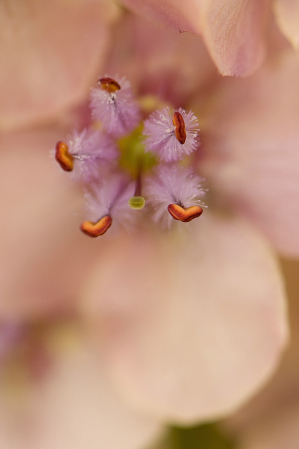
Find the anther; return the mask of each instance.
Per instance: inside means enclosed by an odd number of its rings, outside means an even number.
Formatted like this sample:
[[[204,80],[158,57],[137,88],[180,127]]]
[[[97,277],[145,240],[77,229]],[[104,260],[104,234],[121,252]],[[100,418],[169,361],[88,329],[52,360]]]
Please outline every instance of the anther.
[[[182,116],[179,112],[175,112],[173,118],[173,123],[175,127],[175,136],[178,141],[182,144],[184,144],[186,140],[186,131],[185,124],[184,120]]]
[[[121,87],[116,81],[109,77],[103,77],[105,78],[100,78],[97,82],[98,86],[102,89],[105,90],[110,93],[113,93],[121,89]]]
[[[168,206],[168,210],[171,216],[176,220],[178,220],[184,222],[188,222],[198,217],[203,213],[203,209],[199,206],[192,206],[188,208],[184,209],[184,208],[176,204],[169,204]]]
[[[61,168],[66,171],[72,171],[73,169],[73,157],[68,151],[68,147],[66,143],[59,141],[56,145],[56,150],[55,157],[56,161],[60,164]]]
[[[80,227],[81,230],[86,234],[91,237],[97,237],[104,234],[109,228],[111,226],[112,222],[112,218],[108,215],[103,217],[99,220],[99,221],[95,223],[88,221],[83,222]]]

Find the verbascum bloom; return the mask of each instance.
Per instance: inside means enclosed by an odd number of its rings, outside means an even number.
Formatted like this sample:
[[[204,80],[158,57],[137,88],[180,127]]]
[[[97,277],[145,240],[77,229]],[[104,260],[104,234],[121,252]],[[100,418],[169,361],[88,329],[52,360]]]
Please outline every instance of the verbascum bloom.
[[[273,248],[292,256],[299,254],[298,223],[298,87],[299,62],[284,41],[273,39],[272,53],[266,63],[253,77],[243,80],[220,78],[198,37],[189,34],[175,35],[124,12],[110,28],[109,2],[84,4],[58,3],[51,6],[68,12],[57,16],[72,38],[64,37],[64,50],[58,38],[53,45],[57,59],[45,58],[51,68],[38,75],[36,62],[21,73],[36,87],[14,97],[0,124],[7,132],[1,135],[1,177],[2,229],[1,292],[0,311],[3,323],[26,329],[20,345],[3,334],[5,358],[1,389],[8,392],[1,413],[3,447],[32,448],[73,447],[137,449],[154,440],[166,423],[189,424],[225,416],[241,406],[266,382],[276,366],[288,337],[284,286]],[[78,36],[78,23],[87,27],[75,46],[73,37]],[[16,402],[12,393],[21,385],[27,386]],[[106,17],[103,26],[99,26],[104,4]],[[40,124],[34,129],[20,130],[30,123]],[[48,155],[54,147],[56,161]],[[40,40],[48,49],[48,40]],[[32,58],[34,46],[29,46]]]

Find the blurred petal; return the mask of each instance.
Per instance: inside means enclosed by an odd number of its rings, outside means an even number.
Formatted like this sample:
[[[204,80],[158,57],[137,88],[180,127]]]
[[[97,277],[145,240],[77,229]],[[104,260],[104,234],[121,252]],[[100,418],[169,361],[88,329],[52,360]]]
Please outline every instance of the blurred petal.
[[[274,0],[274,10],[277,22],[279,26],[281,31],[292,44],[296,50],[299,46],[299,0]]]
[[[238,211],[252,220],[281,252],[294,256],[299,254],[299,235],[298,231],[299,215],[299,133],[298,129],[299,111],[298,107],[299,101],[299,61],[297,55],[290,51],[271,61],[254,76],[245,80],[223,80],[219,90],[215,90],[215,96],[207,106],[207,110],[202,110],[203,118],[201,124],[203,144],[202,149],[205,153],[205,160],[201,168],[209,179],[209,187],[214,187],[219,193],[219,200],[225,196]]]
[[[242,0],[237,2],[233,0],[227,1],[213,1],[207,0],[203,2],[202,31],[204,39],[212,57],[219,70],[222,75],[239,76],[245,76],[250,74],[258,68],[264,58],[265,50],[264,37],[269,9],[269,4],[268,0],[251,0],[253,1]]]
[[[38,316],[46,314],[64,313],[73,308],[77,291],[92,263],[92,257],[98,253],[98,242],[92,242],[79,231],[80,217],[73,217],[80,210],[82,193],[76,191],[56,162],[50,158],[50,150],[60,138],[64,136],[64,131],[52,129],[42,129],[34,131],[1,136],[0,165],[0,201],[2,210],[0,220],[1,233],[0,242],[0,316],[11,319]]]
[[[133,411],[117,396],[104,374],[100,361],[92,348],[70,329],[65,328],[59,330],[61,335],[53,335],[50,349],[51,365],[41,380],[30,380],[25,375],[26,366],[16,365],[14,370],[10,369],[10,379],[2,379],[0,415],[1,419],[0,430],[0,446],[6,449],[64,449],[68,448],[77,449],[107,449],[111,448],[124,449],[141,449],[147,445],[161,433],[161,426],[154,420]],[[17,392],[17,402],[13,401],[15,392]],[[61,347],[57,348],[57,342]],[[21,374],[23,370],[23,379]]]
[[[1,47],[0,64],[2,68],[0,75],[1,96],[0,129],[9,129],[27,125],[33,122],[41,122],[52,118],[67,106],[77,104],[85,98],[90,86],[96,78],[104,55],[108,37],[107,30],[107,24],[115,9],[115,5],[110,0],[55,0],[50,2],[37,0],[25,1],[8,0],[0,3],[1,27],[0,35]]]
[[[265,416],[261,423],[251,432],[241,436],[241,441],[237,448],[242,449],[279,449],[283,448],[292,449],[298,449],[299,445],[299,406],[288,409],[279,407],[279,413],[271,413]]]
[[[124,0],[124,3],[145,16],[158,20],[180,31],[189,31],[202,35],[213,59],[221,74],[225,75],[244,76],[251,74],[261,63],[265,54],[264,36],[269,10],[269,0],[238,1],[232,0],[226,2],[214,0],[191,0],[183,2],[176,0],[168,0],[159,2],[152,0],[141,2],[134,0]]]
[[[111,252],[98,262],[82,295],[82,307],[89,318],[96,321],[95,329],[100,330],[100,341],[107,357],[116,381],[123,386],[124,393],[137,404],[165,419],[176,422],[190,422],[218,417],[235,409],[266,381],[275,366],[286,340],[287,328],[285,313],[284,294],[278,269],[271,253],[260,238],[239,219],[211,215],[207,212],[190,228],[190,233],[146,234],[116,241],[111,247]]]

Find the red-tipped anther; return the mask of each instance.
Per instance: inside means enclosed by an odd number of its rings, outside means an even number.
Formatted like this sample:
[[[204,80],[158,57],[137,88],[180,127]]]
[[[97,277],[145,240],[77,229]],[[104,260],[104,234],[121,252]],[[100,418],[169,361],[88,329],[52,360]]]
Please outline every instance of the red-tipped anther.
[[[121,87],[116,81],[111,78],[107,77],[103,77],[105,78],[100,78],[97,83],[100,88],[110,93],[113,93],[121,89]]]
[[[88,221],[83,222],[80,227],[81,230],[86,234],[91,237],[97,237],[104,234],[109,228],[111,226],[112,222],[112,218],[108,215],[103,217],[99,220],[99,221],[95,223]]]
[[[178,141],[182,144],[184,144],[186,140],[186,131],[185,124],[184,120],[182,116],[179,112],[175,112],[173,118],[173,123],[175,127],[175,136]]]
[[[184,222],[188,222],[198,217],[203,213],[203,209],[199,206],[192,206],[185,209],[182,207],[176,204],[169,204],[168,206],[168,210],[171,216],[176,220],[178,220]]]
[[[66,143],[59,141],[56,145],[56,149],[55,158],[56,160],[60,165],[63,170],[68,171],[68,172],[73,170],[73,157],[68,151],[68,147]]]

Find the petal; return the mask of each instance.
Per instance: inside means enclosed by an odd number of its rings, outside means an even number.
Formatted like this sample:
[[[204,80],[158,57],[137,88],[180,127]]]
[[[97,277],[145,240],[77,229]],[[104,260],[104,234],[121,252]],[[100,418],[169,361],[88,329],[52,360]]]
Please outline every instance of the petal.
[[[135,0],[122,0],[126,5],[145,16],[162,22],[180,31],[189,31],[202,35],[212,57],[221,74],[236,76],[245,76],[251,74],[261,64],[265,52],[264,37],[269,11],[269,1],[253,0],[249,2],[245,0],[237,1],[231,0],[226,2],[205,0],[201,1],[193,0],[182,2],[178,0],[169,0],[158,2],[154,0],[149,0],[145,2],[139,2]]]
[[[299,406],[297,405],[288,409],[283,407],[278,411],[273,411],[263,417],[264,418],[253,431],[240,436],[240,442],[238,446],[241,449],[280,449],[283,447],[290,449],[297,449],[299,446],[299,428],[298,424],[299,420]]]
[[[203,145],[201,150],[205,152],[205,159],[200,167],[208,179],[209,186],[217,191],[218,201],[228,201],[241,213],[252,220],[282,253],[293,256],[299,254],[299,235],[298,231],[299,215],[299,136],[298,127],[299,111],[298,107],[299,97],[298,79],[299,73],[299,62],[296,55],[290,50],[284,54],[278,56],[251,78],[244,80],[226,80],[215,93],[214,102],[211,98],[206,110],[202,108],[203,120],[201,124]]]
[[[92,262],[92,257],[98,253],[97,245],[91,243],[79,230],[80,217],[73,217],[81,208],[82,193],[74,189],[67,176],[50,156],[50,150],[61,137],[65,136],[65,131],[57,129],[42,129],[34,131],[1,136],[0,165],[0,199],[1,209],[0,226],[1,230],[0,243],[0,316],[11,319],[38,316],[46,314],[64,313],[73,308],[77,291]]]
[[[178,35],[170,29],[159,26],[133,14],[127,13],[114,26],[107,60],[106,71],[112,75],[121,73],[125,75],[139,95],[154,95],[162,101],[170,102],[175,107],[187,107],[188,103],[194,96],[194,92],[204,89],[217,77],[217,71],[205,48],[203,41],[193,34],[185,33]]]
[[[190,229],[190,233],[149,234],[137,235],[132,238],[117,240],[108,255],[96,265],[82,295],[82,307],[89,318],[95,321],[95,328],[100,330],[100,343],[105,351],[114,377],[123,387],[125,394],[138,405],[165,419],[175,422],[186,423],[219,417],[235,409],[266,381],[276,364],[287,337],[287,327],[285,313],[284,294],[278,269],[271,253],[260,238],[240,219],[215,216],[207,212]]]
[[[200,2],[197,0],[188,0],[183,3],[179,0],[146,0],[141,2],[138,0],[121,0],[121,2],[136,12],[141,14],[146,17],[162,23],[173,28],[179,32],[189,31],[196,32],[198,26],[196,23],[200,9]]]
[[[205,42],[214,61],[219,70],[222,75],[239,76],[246,76],[254,72],[260,65],[263,60],[265,52],[265,46],[264,39],[269,11],[269,2],[262,0],[253,0],[249,1],[245,0],[237,1],[231,0],[224,3],[221,1],[205,1],[204,4],[202,19],[202,31]]]
[[[289,260],[282,260],[281,267],[282,265],[288,296],[288,302],[291,332],[291,339],[278,370],[265,389],[236,414],[224,421],[227,428],[237,436],[237,439],[250,447],[274,448],[278,447],[295,448],[299,447],[298,418],[299,418],[298,385],[299,366],[298,361],[299,333],[299,286],[298,282],[299,272],[299,261]],[[295,445],[291,445],[291,436],[296,437],[294,440]],[[285,443],[281,445],[282,438],[285,438]]]
[[[91,1],[80,0],[72,1],[55,0],[50,2],[37,0],[27,1],[22,2],[14,1],[3,2],[1,6],[1,47],[0,64],[2,68],[0,76],[1,96],[0,129],[10,129],[51,119],[60,111],[68,106],[77,104],[85,98],[91,84],[98,74],[99,66],[104,55],[108,37],[107,26],[115,8],[112,2],[107,0]]]
[[[296,50],[299,46],[299,4],[298,0],[275,0],[273,4],[274,8],[274,12],[276,17],[276,20],[279,26],[281,31],[285,36],[291,43]]]
[[[104,373],[102,364],[94,350],[87,341],[82,340],[82,334],[71,325],[63,324],[49,336],[47,346],[43,351],[48,351],[50,358],[50,366],[41,379],[26,378],[26,366],[19,363],[10,369],[10,379],[2,378],[0,414],[1,418],[0,439],[1,447],[8,449],[63,449],[67,448],[80,449],[116,448],[121,449],[139,449],[146,446],[160,435],[161,427],[157,421],[134,411],[117,395]],[[44,361],[40,353],[38,360],[40,364]]]

